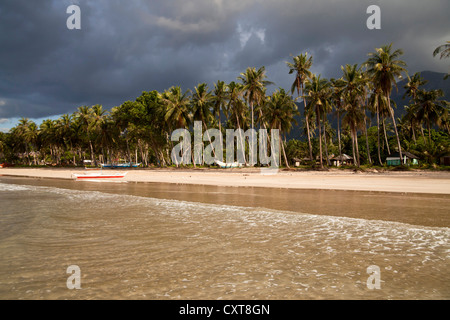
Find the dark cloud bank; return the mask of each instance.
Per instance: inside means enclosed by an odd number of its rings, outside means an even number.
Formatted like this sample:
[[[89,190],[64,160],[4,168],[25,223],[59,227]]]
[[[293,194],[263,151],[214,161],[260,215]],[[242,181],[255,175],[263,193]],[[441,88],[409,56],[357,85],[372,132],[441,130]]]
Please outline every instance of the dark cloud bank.
[[[364,1],[347,0],[337,1],[306,1],[292,0],[278,1],[236,0],[155,1],[122,0],[76,1],[44,0],[35,1],[1,0],[0,5],[0,119],[25,116],[35,118],[74,112],[79,105],[101,104],[109,108],[136,97],[144,90],[163,90],[178,84],[185,90],[194,88],[198,83],[205,82],[212,86],[216,80],[232,81],[249,66],[265,66],[270,80],[278,86],[288,89],[293,80],[285,64],[294,55],[307,51],[315,57],[313,71],[327,77],[338,77],[341,65],[366,61],[367,53],[384,44],[393,43],[395,48],[403,48],[410,73],[425,70],[448,72],[449,61],[441,60],[432,56],[434,48],[450,39],[450,2],[446,0]],[[65,8],[76,3],[81,9],[81,30],[68,30],[66,26],[68,15]],[[381,30],[368,30],[366,9],[371,3],[381,7]]]

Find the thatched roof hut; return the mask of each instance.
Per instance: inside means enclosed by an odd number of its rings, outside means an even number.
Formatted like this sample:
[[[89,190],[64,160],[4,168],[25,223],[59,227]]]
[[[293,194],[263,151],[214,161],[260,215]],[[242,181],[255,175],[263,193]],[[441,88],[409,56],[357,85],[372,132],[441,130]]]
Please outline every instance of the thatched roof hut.
[[[332,158],[331,160],[333,163],[333,165],[337,166],[351,164],[353,163],[353,158],[346,154],[341,154],[343,155],[338,155]]]

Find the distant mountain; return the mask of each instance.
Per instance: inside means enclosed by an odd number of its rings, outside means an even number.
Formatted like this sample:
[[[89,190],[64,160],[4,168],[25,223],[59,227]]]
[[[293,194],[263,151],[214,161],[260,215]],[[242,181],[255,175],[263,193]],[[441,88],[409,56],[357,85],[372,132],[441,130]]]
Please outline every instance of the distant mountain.
[[[441,73],[429,71],[422,71],[421,76],[429,82],[420,88],[427,90],[443,89],[444,93],[443,101],[444,100],[450,101],[450,79],[444,80],[445,73]],[[394,110],[395,118],[401,118],[404,113],[404,106],[410,104],[410,98],[406,97],[403,99],[406,89],[403,89],[409,79],[403,79],[397,83],[398,92],[394,87],[392,92],[391,101],[395,102],[397,106]],[[299,102],[298,105],[301,116],[296,118],[298,125],[294,126],[288,136],[288,139],[298,139],[302,136],[300,133],[300,128],[303,118],[304,106],[303,102]],[[328,119],[334,128],[337,129],[337,119],[333,116],[329,114]],[[376,125],[375,118],[371,123]]]

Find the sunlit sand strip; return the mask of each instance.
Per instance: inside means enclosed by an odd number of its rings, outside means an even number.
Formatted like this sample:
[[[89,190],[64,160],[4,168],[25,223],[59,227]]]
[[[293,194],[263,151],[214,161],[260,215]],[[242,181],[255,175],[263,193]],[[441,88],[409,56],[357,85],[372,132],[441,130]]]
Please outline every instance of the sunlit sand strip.
[[[131,170],[123,181],[135,182],[169,183],[238,187],[258,187],[304,189],[368,191],[407,193],[450,194],[450,172],[394,172],[373,174],[335,171],[324,172],[282,171],[275,175],[262,175],[257,171],[249,169],[200,170]],[[0,170],[0,175],[45,178],[70,179],[73,172],[82,172],[75,169],[13,168],[4,168]]]

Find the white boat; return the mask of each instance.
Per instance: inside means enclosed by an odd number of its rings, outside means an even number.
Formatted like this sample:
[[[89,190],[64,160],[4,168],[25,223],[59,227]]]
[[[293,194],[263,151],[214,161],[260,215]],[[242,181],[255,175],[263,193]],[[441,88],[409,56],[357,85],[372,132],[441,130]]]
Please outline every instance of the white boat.
[[[242,167],[242,164],[238,163],[240,162],[226,163],[218,160],[214,160],[217,165],[222,168],[233,168]]]
[[[102,162],[101,167],[104,168],[136,168],[142,165],[140,164],[142,163],[137,163],[127,162],[125,163],[112,163],[103,164]]]
[[[120,178],[124,178],[127,173],[128,172],[122,173],[109,173],[109,172],[104,174],[95,172],[88,172],[90,173],[86,173],[80,174],[72,173],[72,178],[74,178],[78,180],[81,179],[109,179]]]

